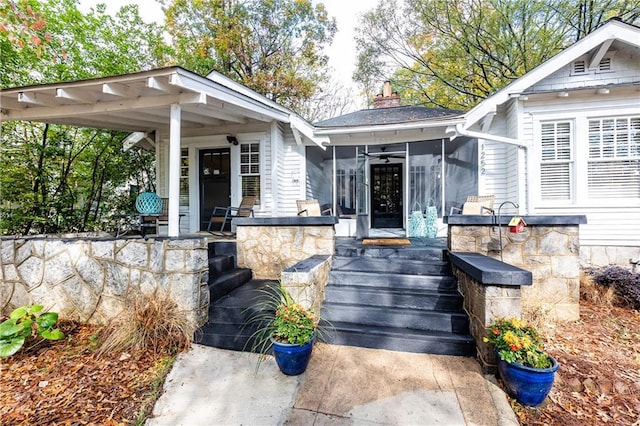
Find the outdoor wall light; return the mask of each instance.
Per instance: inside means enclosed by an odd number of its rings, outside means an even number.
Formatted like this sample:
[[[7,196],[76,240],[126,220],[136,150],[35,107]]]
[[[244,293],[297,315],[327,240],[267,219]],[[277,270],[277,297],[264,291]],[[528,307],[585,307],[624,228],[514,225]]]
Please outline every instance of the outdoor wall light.
[[[237,138],[234,136],[230,135],[226,137],[227,140],[230,144],[237,145],[239,144],[239,142]]]

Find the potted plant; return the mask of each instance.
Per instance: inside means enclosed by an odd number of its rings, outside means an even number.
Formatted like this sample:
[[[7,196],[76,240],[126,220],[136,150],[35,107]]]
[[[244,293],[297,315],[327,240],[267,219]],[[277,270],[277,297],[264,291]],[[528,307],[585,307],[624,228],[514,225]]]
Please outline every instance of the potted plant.
[[[559,366],[556,360],[551,356],[543,351],[541,337],[534,327],[522,320],[515,318],[497,318],[488,329],[483,341],[493,345],[498,359],[498,370],[508,392],[512,396],[522,404],[535,407],[541,404],[546,398],[552,387],[556,372]]]
[[[260,299],[253,308],[248,317],[247,325],[258,326],[249,340],[252,352],[256,352],[262,355],[272,352],[281,371],[287,375],[298,375],[306,370],[317,332],[318,318],[294,300],[285,287],[280,284],[276,284],[265,288],[262,292]],[[264,358],[259,357],[259,362]]]

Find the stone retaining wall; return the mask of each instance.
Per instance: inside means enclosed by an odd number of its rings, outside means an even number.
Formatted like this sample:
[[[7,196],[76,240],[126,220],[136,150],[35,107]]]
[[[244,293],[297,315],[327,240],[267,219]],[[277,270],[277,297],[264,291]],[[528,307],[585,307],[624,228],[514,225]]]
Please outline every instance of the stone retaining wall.
[[[502,226],[502,254],[504,262],[532,272],[533,276],[533,285],[522,289],[522,310],[525,317],[544,318],[558,321],[579,320],[579,277],[580,267],[579,222],[572,223],[550,223],[546,225],[530,225],[535,220],[525,216],[528,225],[521,234],[510,234],[508,226]],[[500,243],[498,226],[490,223],[460,225],[449,222],[448,246],[451,251],[474,252],[486,255],[500,260]]]
[[[283,271],[301,261],[315,255],[332,255],[335,251],[335,233],[334,228],[335,218],[330,217],[306,218],[245,218],[236,221],[237,263],[239,267],[251,268],[255,279],[278,279]]]
[[[332,259],[329,255],[315,255],[298,263],[282,272],[281,277],[281,282],[295,301],[319,317],[321,316],[321,306],[325,297],[325,288],[328,282],[329,274],[331,269]]]
[[[123,309],[128,297],[138,292],[151,293],[158,289],[164,290],[182,309],[192,312],[192,318],[200,325],[206,323],[209,303],[207,242],[205,238],[158,239],[96,237],[80,236],[74,238],[46,236],[20,239],[6,238],[0,239],[0,308],[5,313],[18,306],[35,303],[44,305],[46,309],[59,312],[63,318],[101,324],[106,323]]]

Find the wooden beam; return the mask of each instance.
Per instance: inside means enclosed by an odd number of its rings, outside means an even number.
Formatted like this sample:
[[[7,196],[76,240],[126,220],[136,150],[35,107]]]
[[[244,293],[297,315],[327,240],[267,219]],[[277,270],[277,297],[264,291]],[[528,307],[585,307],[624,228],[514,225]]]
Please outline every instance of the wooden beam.
[[[177,92],[178,88],[174,85],[169,84],[168,78],[148,77],[146,80],[146,87],[163,93],[172,94]]]
[[[599,64],[609,49],[614,40],[615,39],[608,39],[603,42],[598,49],[597,48],[590,58],[588,68],[593,69],[597,68]]]
[[[60,105],[53,96],[42,93],[19,92],[18,97],[18,101],[22,103],[40,106],[55,107]]]
[[[136,98],[140,96],[139,90],[134,89],[130,86],[120,83],[112,82],[114,83],[104,83],[102,86],[102,92],[106,94],[126,98]]]
[[[87,103],[92,103],[96,101],[97,97],[95,93],[88,91],[76,88],[57,88],[55,97],[60,99],[71,100],[76,102]]]
[[[120,100],[79,105],[54,105],[56,108],[44,107],[34,107],[19,111],[9,111],[9,118],[17,120],[42,120],[46,118],[55,118],[59,117],[95,115],[107,113],[114,111],[129,111],[162,107],[167,107],[172,104],[176,103],[181,104],[184,102],[189,103],[193,103],[194,99],[192,94],[184,94],[180,95],[162,95],[142,97],[134,99]]]

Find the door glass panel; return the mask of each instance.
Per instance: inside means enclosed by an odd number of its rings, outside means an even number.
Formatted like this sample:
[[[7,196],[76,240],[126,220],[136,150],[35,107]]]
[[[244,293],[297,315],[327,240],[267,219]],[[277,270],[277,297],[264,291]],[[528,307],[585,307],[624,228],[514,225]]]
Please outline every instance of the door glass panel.
[[[371,166],[371,199],[372,221],[372,228],[403,228],[403,194],[402,183],[403,179],[402,170],[402,164],[398,163],[396,164],[375,164]]]

